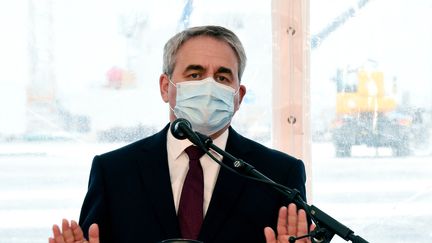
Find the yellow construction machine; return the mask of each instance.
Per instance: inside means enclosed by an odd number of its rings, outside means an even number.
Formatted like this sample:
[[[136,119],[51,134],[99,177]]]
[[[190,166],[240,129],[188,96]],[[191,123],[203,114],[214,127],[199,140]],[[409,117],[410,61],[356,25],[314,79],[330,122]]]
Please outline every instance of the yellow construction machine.
[[[337,91],[336,96],[336,116],[332,128],[332,139],[335,146],[337,157],[346,157],[351,156],[352,145],[366,145],[370,147],[391,147],[394,156],[407,156],[410,152],[410,134],[412,118],[409,114],[402,112],[396,99],[396,79],[386,79],[383,72],[375,68],[360,66],[361,67],[338,69],[335,79]]]

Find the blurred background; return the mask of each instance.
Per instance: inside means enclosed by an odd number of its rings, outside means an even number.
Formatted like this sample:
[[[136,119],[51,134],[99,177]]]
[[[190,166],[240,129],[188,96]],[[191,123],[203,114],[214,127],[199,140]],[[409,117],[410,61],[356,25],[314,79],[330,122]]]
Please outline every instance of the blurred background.
[[[235,129],[250,138],[271,147],[272,45],[271,1],[183,0],[137,1],[103,0],[26,0],[18,1],[6,0],[0,2],[0,120],[0,242],[10,243],[27,242],[47,242],[52,224],[61,222],[62,218],[77,219],[86,190],[90,166],[93,156],[124,145],[159,131],[167,124],[169,107],[160,99],[158,81],[162,68],[162,49],[168,38],[186,27],[208,24],[224,25],[234,31],[243,42],[249,60],[242,81],[248,88],[243,105],[232,123]],[[312,197],[309,201],[334,217],[371,242],[431,242],[432,236],[428,227],[432,222],[432,213],[429,208],[432,202],[432,64],[432,30],[427,23],[432,23],[432,2],[425,0],[412,1],[364,0],[309,0],[310,60],[310,109],[312,169]],[[345,242],[338,237],[331,242]]]

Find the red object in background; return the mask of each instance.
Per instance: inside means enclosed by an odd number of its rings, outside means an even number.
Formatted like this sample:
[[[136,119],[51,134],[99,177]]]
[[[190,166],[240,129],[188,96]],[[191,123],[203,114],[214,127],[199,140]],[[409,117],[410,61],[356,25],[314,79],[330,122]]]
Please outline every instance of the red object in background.
[[[108,87],[120,88],[122,84],[123,75],[123,71],[121,68],[114,66],[108,70],[106,74],[108,82]]]

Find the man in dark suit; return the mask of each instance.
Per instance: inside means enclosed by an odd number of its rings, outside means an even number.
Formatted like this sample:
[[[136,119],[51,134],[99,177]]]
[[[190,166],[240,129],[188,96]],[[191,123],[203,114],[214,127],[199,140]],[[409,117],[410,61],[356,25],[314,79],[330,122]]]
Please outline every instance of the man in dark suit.
[[[265,147],[238,134],[230,125],[231,119],[239,107],[247,90],[240,82],[246,63],[246,57],[242,44],[234,33],[222,27],[214,26],[203,26],[187,29],[177,34],[168,41],[164,49],[163,73],[159,80],[162,99],[169,104],[170,119],[171,123],[177,118],[184,118],[190,121],[193,129],[211,137],[215,144],[234,156],[242,159],[252,165],[258,170],[280,184],[299,190],[301,195],[305,200],[305,171],[302,161],[280,152]],[[103,243],[110,242],[157,242],[167,239],[189,236],[182,226],[180,214],[182,203],[183,184],[188,176],[188,156],[185,151],[192,143],[187,140],[178,140],[170,133],[168,124],[162,131],[124,147],[95,157],[91,170],[88,191],[82,207],[79,223],[86,233],[92,223],[96,223],[99,228],[98,236]],[[203,176],[202,206],[197,210],[202,212],[202,218],[195,236],[191,237],[204,242],[261,242],[274,240],[274,232],[267,228],[264,236],[263,229],[267,226],[276,227],[278,212],[281,207],[290,203],[282,195],[267,185],[244,178],[223,168],[205,155],[199,158]],[[231,166],[232,162],[223,157],[223,163]],[[297,219],[289,224],[297,228]],[[303,212],[300,220],[305,223],[305,217]],[[279,235],[285,233],[278,229]],[[63,226],[63,232],[69,228]],[[54,235],[62,234],[57,231]]]

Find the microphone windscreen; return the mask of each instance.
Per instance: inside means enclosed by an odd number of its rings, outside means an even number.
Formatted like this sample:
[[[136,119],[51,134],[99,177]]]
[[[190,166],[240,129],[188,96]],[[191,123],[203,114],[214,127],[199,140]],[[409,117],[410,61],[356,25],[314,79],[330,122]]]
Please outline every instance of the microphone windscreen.
[[[187,134],[183,131],[182,126],[186,126],[190,128],[190,129],[192,128],[191,123],[187,120],[183,118],[179,118],[172,122],[170,129],[172,134],[172,135],[176,138],[180,140],[186,139],[187,138]]]

